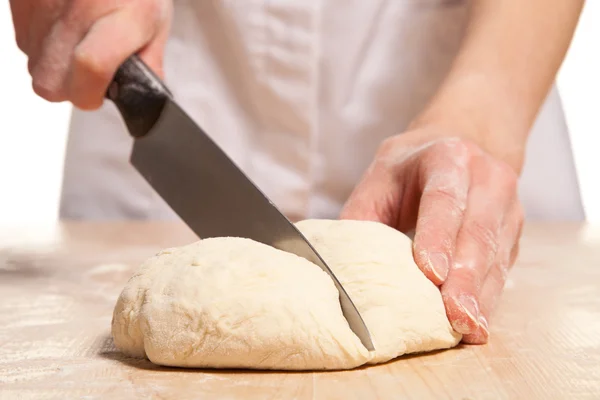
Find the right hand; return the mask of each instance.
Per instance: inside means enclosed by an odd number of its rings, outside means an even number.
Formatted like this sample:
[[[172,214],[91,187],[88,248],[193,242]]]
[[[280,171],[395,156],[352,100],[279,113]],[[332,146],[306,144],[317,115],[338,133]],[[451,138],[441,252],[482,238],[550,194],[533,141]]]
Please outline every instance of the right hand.
[[[52,102],[71,101],[76,107],[87,110],[97,109],[102,105],[105,93],[118,67],[130,56],[137,53],[149,66],[152,70],[162,77],[163,55],[172,17],[173,0],[10,0],[16,36],[17,45],[28,57],[28,65],[34,91],[43,98]]]

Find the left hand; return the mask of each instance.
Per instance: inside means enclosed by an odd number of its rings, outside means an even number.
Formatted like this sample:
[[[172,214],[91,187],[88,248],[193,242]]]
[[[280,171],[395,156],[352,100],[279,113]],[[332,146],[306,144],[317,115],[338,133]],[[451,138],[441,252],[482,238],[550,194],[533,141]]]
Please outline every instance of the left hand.
[[[415,230],[413,251],[416,264],[432,282],[440,287],[449,320],[455,331],[463,334],[463,342],[475,344],[486,343],[489,335],[488,320],[504,287],[508,271],[516,259],[523,220],[523,211],[517,195],[517,174],[508,164],[496,159],[472,142],[456,138],[439,138],[427,131],[420,129],[387,139],[381,146],[373,162],[343,208],[340,218],[379,221],[404,232]]]

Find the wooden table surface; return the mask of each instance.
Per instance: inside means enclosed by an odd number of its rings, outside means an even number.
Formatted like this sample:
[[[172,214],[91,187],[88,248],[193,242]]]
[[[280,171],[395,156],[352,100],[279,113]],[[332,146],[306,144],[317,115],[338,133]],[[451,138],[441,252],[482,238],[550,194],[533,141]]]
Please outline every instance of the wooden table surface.
[[[520,259],[511,274],[491,328],[491,341],[486,346],[461,346],[447,351],[401,358],[383,365],[342,372],[298,373],[191,370],[156,367],[148,361],[125,358],[114,348],[110,334],[110,322],[115,301],[134,268],[143,260],[163,248],[192,242],[194,238],[187,228],[172,224],[114,223],[98,224],[71,223],[54,226],[34,226],[0,230],[0,399],[119,399],[150,398],[165,399],[428,399],[569,399],[600,398],[600,227],[563,224],[530,225],[525,228]]]

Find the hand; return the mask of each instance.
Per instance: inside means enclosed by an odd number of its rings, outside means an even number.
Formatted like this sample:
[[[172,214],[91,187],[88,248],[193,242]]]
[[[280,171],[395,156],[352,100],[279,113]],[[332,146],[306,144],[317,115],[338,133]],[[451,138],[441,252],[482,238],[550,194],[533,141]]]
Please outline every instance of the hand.
[[[382,145],[374,161],[348,200],[341,214],[341,218],[378,221],[405,232],[414,229],[414,257],[418,266],[433,283],[440,286],[448,317],[454,329],[463,335],[463,342],[477,344],[486,343],[489,335],[488,320],[502,291],[509,269],[516,259],[523,218],[523,212],[517,196],[517,173],[504,162],[497,160],[473,143],[455,138],[437,139],[422,139],[436,137],[427,131],[417,130],[387,139]]]
[[[18,47],[29,57],[28,66],[34,90],[38,95],[51,102],[70,101],[76,106],[83,109],[96,109],[102,105],[104,94],[114,74],[122,62],[131,55],[139,52],[140,56],[158,75],[162,76],[162,59],[172,14],[172,0],[10,0]]]

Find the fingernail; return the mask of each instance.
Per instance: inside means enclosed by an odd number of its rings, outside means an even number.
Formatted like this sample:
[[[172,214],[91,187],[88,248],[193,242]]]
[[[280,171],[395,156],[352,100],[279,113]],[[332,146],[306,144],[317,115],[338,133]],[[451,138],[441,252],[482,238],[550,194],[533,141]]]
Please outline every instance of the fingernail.
[[[482,315],[480,315],[479,318],[479,325],[481,329],[485,332],[485,336],[488,337],[489,335],[489,327],[487,319]]]
[[[469,318],[472,321],[473,325],[479,325],[479,313],[478,306],[476,302],[472,296],[464,295],[459,297],[459,303],[465,312],[465,313]]]
[[[448,274],[449,264],[447,256],[443,253],[435,252],[429,254],[429,263],[430,268],[435,276],[442,282],[446,280]]]

